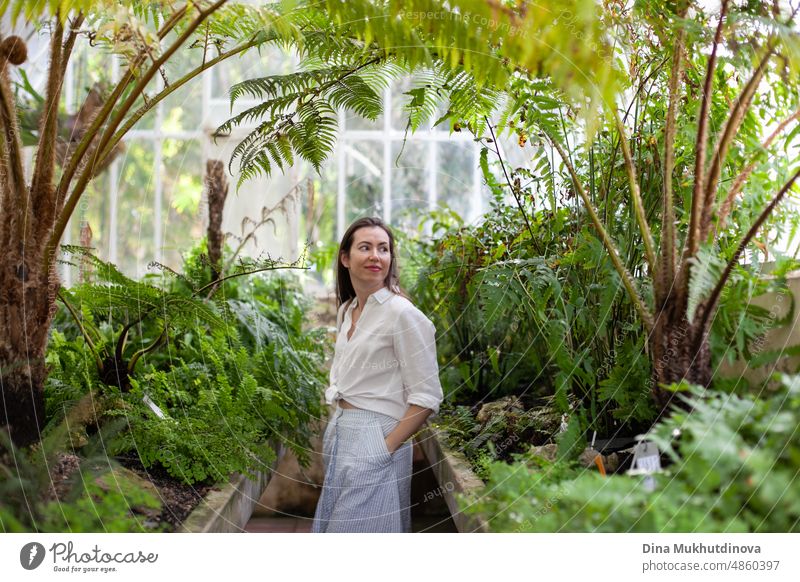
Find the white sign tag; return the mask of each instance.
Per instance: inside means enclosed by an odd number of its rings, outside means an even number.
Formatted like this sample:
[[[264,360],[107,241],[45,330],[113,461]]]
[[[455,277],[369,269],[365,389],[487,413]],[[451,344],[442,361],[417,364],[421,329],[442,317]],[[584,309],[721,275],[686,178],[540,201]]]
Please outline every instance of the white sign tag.
[[[660,455],[657,446],[653,443],[641,441],[634,447],[634,457],[633,464],[635,468],[651,472],[657,471],[661,469],[660,460]]]
[[[655,491],[655,481],[651,473],[661,470],[660,455],[657,446],[653,443],[644,441],[640,441],[635,445],[632,466],[634,470],[646,475],[643,481],[643,487],[649,492]]]
[[[144,395],[143,401],[151,410],[155,415],[164,420],[165,416],[163,411],[150,399],[148,395]]]

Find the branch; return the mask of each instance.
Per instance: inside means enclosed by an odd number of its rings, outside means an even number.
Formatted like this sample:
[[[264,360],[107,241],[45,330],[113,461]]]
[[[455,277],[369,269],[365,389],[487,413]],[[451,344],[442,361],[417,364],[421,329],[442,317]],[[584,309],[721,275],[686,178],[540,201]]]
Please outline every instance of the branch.
[[[719,21],[716,29],[711,54],[709,58],[702,96],[701,107],[698,118],[698,129],[696,141],[696,154],[694,176],[694,183],[687,251],[682,261],[681,270],[685,275],[688,265],[687,260],[697,253],[700,237],[700,223],[702,212],[701,205],[705,188],[704,178],[705,174],[705,164],[708,133],[708,127],[712,97],[713,81],[715,75],[718,45],[720,44],[725,17],[728,9],[729,0],[723,0],[720,12]]]
[[[154,350],[162,344],[168,337],[166,324],[159,337],[148,346],[139,350],[132,355],[127,367],[128,375],[132,375],[139,358],[142,356]]]
[[[635,308],[639,314],[648,333],[652,331],[653,327],[652,317],[635,287],[632,277],[623,264],[614,243],[600,220],[575,170],[561,144],[548,132],[544,130],[545,134],[558,152],[567,167],[576,188],[586,207],[592,221],[602,241],[608,252],[613,264],[623,283]]]
[[[102,361],[92,340],[79,318],[75,310],[59,290],[57,293],[58,298],[59,298],[69,311],[81,332],[94,357],[99,372],[102,371],[103,367]]]
[[[650,229],[645,215],[638,182],[625,128],[615,108],[614,107],[613,112],[615,124],[620,135],[620,142],[623,154],[624,161],[630,186],[631,196],[633,202],[636,219],[640,229],[645,247],[645,254],[651,273],[654,272],[656,265],[656,258],[653,241]]]
[[[718,229],[725,229],[726,220],[732,209],[733,202],[743,189],[746,182],[757,166],[757,159],[753,159],[748,165],[735,179],[732,187],[722,205],[718,214]],[[761,150],[767,150],[775,140],[791,122],[800,118],[800,107],[795,112],[781,122],[773,132],[761,145]]]
[[[192,298],[200,294],[205,290],[213,286],[218,287],[223,282],[227,280],[241,276],[248,275],[271,270],[288,269],[294,269],[307,270],[309,267],[281,266],[272,266],[268,267],[264,267],[232,274],[224,277],[219,278],[211,282],[192,293]]]
[[[706,307],[703,311],[699,329],[704,330],[711,313],[715,308],[721,294],[721,292],[739,258],[764,222],[771,213],[800,176],[800,167],[788,181],[787,181],[772,201],[762,212],[739,244],[733,256],[728,262],[725,269],[710,296]],[[698,336],[698,342],[701,342],[707,332],[703,331]],[[699,344],[695,348],[699,348]]]
[[[21,64],[27,58],[25,46],[21,38],[10,36],[3,40],[4,51],[0,55],[0,132],[2,132],[2,141],[0,166],[5,188],[3,209],[8,212],[4,226],[9,243],[21,241],[20,230],[29,219],[30,209],[26,193],[24,169],[22,162],[22,149],[15,98],[10,86],[8,68],[13,64]],[[22,225],[15,224],[14,218],[22,214]],[[12,229],[18,231],[12,233]]]
[[[505,164],[499,150],[499,145],[491,124],[486,116],[484,117],[492,137],[493,142],[495,146],[495,152],[497,155],[507,183],[513,195],[525,221],[528,230],[531,237],[531,242],[534,243],[535,238],[523,206],[517,194],[516,188],[513,186],[506,169]]]
[[[103,167],[116,146],[137,122],[158,103],[206,70],[227,59],[264,42],[268,42],[272,39],[261,41],[253,40],[226,53],[222,54],[191,71],[165,88],[159,93],[150,99],[135,112],[131,116],[113,136],[108,146],[99,154],[97,165]]]
[[[70,30],[66,40],[63,46],[61,64],[61,70],[60,74],[62,79],[65,77],[66,71],[79,30],[85,19],[83,13],[79,13],[72,21],[70,24]]]
[[[59,203],[65,196],[73,177],[91,144],[103,125],[111,114],[115,105],[131,81],[135,79],[134,71],[146,58],[146,53],[143,49],[140,54],[132,60],[123,78],[118,82],[102,109],[98,113],[78,144],[67,165],[64,169],[56,193],[56,199]],[[184,5],[172,15],[159,31],[158,36],[159,40],[163,40],[171,30],[175,27],[186,12],[188,6]]]
[[[109,123],[102,135],[93,155],[88,161],[63,209],[51,234],[46,249],[46,261],[50,261],[50,257],[61,238],[68,222],[86,186],[93,175],[98,156],[106,147],[120,123],[150,81],[160,69],[163,64],[171,57],[206,19],[223,5],[228,0],[219,0],[206,10],[201,11],[195,20],[191,22],[176,40],[151,66],[141,77],[119,109]],[[77,151],[73,158],[77,158]],[[87,136],[92,139],[87,131]],[[44,266],[49,268],[49,263]]]
[[[55,176],[55,154],[58,124],[58,109],[60,101],[63,78],[61,74],[62,69],[63,29],[58,11],[55,18],[55,29],[52,33],[50,50],[51,56],[47,82],[47,89],[36,152],[36,162],[34,168],[30,194],[36,214],[37,226],[35,236],[42,239],[56,211],[55,200],[50,200],[55,194],[53,183]]]
[[[711,215],[716,198],[717,186],[723,165],[729,148],[735,137],[747,111],[752,103],[752,99],[775,49],[774,44],[770,46],[732,106],[730,112],[717,143],[711,161],[711,166],[705,181],[705,188],[700,229],[700,239],[704,240],[708,235],[710,229]]]
[[[686,35],[685,27],[681,26],[674,44],[672,68],[669,80],[669,97],[665,128],[663,193],[664,201],[664,213],[662,224],[661,260],[657,275],[658,279],[662,283],[656,286],[663,290],[674,281],[676,265],[676,242],[675,219],[672,185],[672,176],[674,168],[674,151],[676,132],[677,105],[680,97],[678,87],[683,68],[683,53]],[[685,4],[677,15],[681,19],[685,17],[689,4]]]

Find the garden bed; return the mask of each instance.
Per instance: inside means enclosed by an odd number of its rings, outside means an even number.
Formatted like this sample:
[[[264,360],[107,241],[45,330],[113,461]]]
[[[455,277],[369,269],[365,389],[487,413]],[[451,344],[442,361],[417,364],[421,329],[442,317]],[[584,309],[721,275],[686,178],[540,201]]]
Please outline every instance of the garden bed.
[[[132,507],[144,530],[202,533],[242,532],[258,500],[266,488],[277,465],[285,452],[283,445],[275,445],[276,458],[266,470],[258,471],[253,479],[241,474],[233,474],[228,483],[208,484],[199,483],[191,485],[177,481],[158,465],[146,469],[136,455],[119,456],[114,459],[121,465],[98,477],[96,481],[103,490],[121,488],[120,481],[134,483],[137,488],[159,500],[161,504],[160,510],[139,506]],[[80,465],[79,457],[70,453],[62,453],[51,473],[51,486],[47,496],[49,500],[66,502],[69,498],[72,478]]]
[[[446,444],[446,432],[426,424],[416,437],[420,447],[423,451],[439,485],[438,492],[444,499],[451,513],[452,518],[459,533],[483,533],[489,531],[487,525],[483,519],[465,515],[460,511],[455,494],[468,494],[484,487],[484,483],[472,470],[465,456],[459,452],[452,449]]]
[[[275,469],[285,453],[285,447],[281,444],[274,447],[277,452],[275,459],[267,471],[259,471],[253,479],[241,474],[234,475],[227,485],[213,488],[182,523],[177,531],[192,533],[234,533],[243,532],[261,496],[267,487]]]

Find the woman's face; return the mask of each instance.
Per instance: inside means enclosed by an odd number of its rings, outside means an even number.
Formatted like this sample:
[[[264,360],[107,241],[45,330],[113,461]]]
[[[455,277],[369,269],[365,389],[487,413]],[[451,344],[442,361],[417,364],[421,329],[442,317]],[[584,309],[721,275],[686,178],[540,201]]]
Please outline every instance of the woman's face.
[[[377,286],[382,286],[391,265],[391,259],[389,235],[383,228],[376,226],[358,228],[353,234],[353,242],[348,253],[342,253],[341,260],[343,265],[348,268],[353,285],[371,289]]]

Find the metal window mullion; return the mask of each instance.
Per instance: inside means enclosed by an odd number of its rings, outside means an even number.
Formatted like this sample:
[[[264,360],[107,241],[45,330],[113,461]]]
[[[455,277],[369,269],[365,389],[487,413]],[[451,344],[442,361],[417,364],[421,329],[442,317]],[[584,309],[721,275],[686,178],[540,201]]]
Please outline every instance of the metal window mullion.
[[[198,138],[201,144],[201,153],[200,170],[203,176],[203,182],[205,185],[207,163],[211,156],[211,138],[214,128],[209,126],[211,118],[211,105],[212,75],[213,67],[203,72],[201,76],[202,90],[202,105],[201,124]],[[207,224],[209,219],[208,200],[208,188],[204,187],[202,191],[201,200],[201,218],[203,224]]]
[[[162,248],[163,244],[162,227],[162,206],[163,188],[162,173],[161,169],[163,158],[163,149],[161,129],[164,119],[163,101],[157,104],[156,109],[155,132],[153,144],[154,150],[154,170],[153,175],[154,181],[154,230],[153,234],[154,254],[154,260],[162,263]],[[159,80],[159,90],[160,90],[164,80]]]
[[[438,143],[431,139],[428,143],[428,159],[426,164],[427,174],[427,204],[429,212],[435,210],[438,200]],[[425,233],[431,235],[431,221],[425,221]]]
[[[109,178],[109,253],[108,258],[109,262],[116,264],[118,259],[119,237],[119,182],[120,170],[122,162],[117,158],[111,163]],[[111,63],[112,73],[112,79],[118,83],[120,76],[120,57],[113,54]]]
[[[65,106],[68,114],[76,110],[75,103],[76,99],[74,87],[75,67],[75,60],[69,60],[65,73],[64,85],[65,89],[64,94]],[[61,268],[63,282],[66,287],[70,287],[72,282],[72,276],[69,265],[65,264]],[[63,244],[70,244],[71,240],[70,229],[72,220],[71,217],[67,224],[67,227],[62,237]]]
[[[481,195],[482,177],[480,166],[480,151],[478,145],[473,145],[473,176],[472,201],[468,215],[470,224],[483,214],[483,200]]]
[[[391,195],[392,197],[391,185],[391,89],[386,87],[383,94],[384,112],[383,153],[383,203],[384,207],[383,214],[383,219],[387,224],[391,224],[392,209],[391,206]]]
[[[434,210],[438,199],[438,182],[437,178],[438,166],[438,144],[434,141],[428,141],[428,158],[426,166],[427,170],[427,201],[429,210]]]
[[[344,234],[345,226],[346,177],[346,137],[342,135],[338,140],[336,153],[338,170],[337,175],[337,240],[341,240]],[[339,126],[342,127],[344,120],[344,113],[341,109],[339,112]]]

